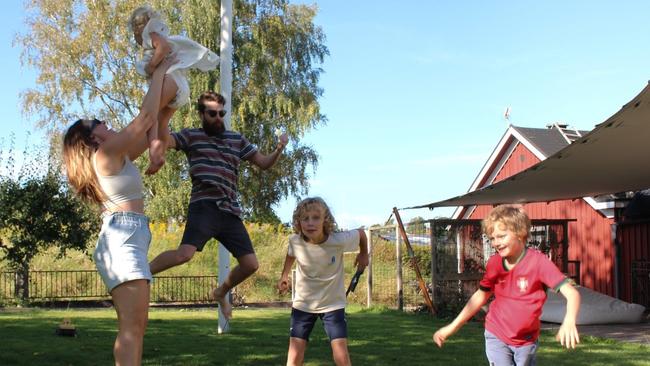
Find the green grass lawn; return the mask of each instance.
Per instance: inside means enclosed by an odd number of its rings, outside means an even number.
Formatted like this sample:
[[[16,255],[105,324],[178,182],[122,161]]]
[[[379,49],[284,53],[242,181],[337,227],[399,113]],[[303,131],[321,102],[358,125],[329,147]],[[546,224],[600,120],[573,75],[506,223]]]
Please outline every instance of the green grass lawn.
[[[235,309],[230,334],[217,334],[216,309],[187,310],[152,309],[145,341],[143,365],[281,365],[285,363],[288,343],[289,309]],[[0,309],[0,365],[113,365],[112,346],[116,332],[116,315],[112,309],[85,310]],[[413,315],[385,309],[363,309],[352,305],[348,316],[350,351],[353,365],[482,365],[487,363],[484,353],[482,326],[478,323],[468,324],[441,349],[434,346],[431,340],[432,333],[445,322],[425,315]],[[586,336],[577,350],[569,351],[561,349],[551,333],[543,333],[538,358],[539,365],[649,365],[650,347],[616,342]],[[319,321],[314,331],[306,356],[306,365],[332,365],[331,354],[326,336]],[[78,337],[63,337],[54,335],[55,327],[64,318],[70,318],[78,330]]]

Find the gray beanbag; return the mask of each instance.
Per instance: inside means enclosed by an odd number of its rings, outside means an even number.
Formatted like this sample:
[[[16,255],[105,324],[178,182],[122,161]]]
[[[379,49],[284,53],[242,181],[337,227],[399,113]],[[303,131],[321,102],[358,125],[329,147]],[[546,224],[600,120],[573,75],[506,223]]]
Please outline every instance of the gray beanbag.
[[[629,303],[594,291],[580,286],[575,286],[581,296],[581,304],[579,314],[577,320],[577,325],[602,324],[627,323],[638,323],[642,320],[645,307],[641,305]],[[566,300],[562,294],[547,289],[547,299],[542,310],[541,320],[545,322],[562,323],[565,315],[566,307]]]

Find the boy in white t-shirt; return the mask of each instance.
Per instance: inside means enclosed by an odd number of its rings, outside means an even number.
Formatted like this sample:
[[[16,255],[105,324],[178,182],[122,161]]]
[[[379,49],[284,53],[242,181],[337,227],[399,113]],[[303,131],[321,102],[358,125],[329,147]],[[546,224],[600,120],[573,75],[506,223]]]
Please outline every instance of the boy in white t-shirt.
[[[367,238],[363,229],[335,232],[336,223],[327,204],[319,197],[303,199],[294,210],[292,223],[295,234],[289,238],[289,244],[282,274],[278,284],[279,293],[285,293],[289,287],[289,274],[295,261],[297,272],[295,288],[295,297],[292,305],[290,339],[288,354],[287,365],[302,365],[309,337],[317,318],[321,318],[332,348],[333,356],[336,365],[351,365],[347,344],[347,326],[345,315],[346,298],[345,293],[343,263],[343,253],[359,251],[355,261],[359,271],[363,269],[369,264],[367,245]]]

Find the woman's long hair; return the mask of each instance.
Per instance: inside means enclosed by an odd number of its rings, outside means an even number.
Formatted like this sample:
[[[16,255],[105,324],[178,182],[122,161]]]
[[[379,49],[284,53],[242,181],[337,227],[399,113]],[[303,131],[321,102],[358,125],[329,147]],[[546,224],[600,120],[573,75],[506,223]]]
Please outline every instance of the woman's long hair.
[[[100,204],[106,200],[106,196],[99,184],[93,165],[93,157],[98,147],[98,143],[93,140],[91,135],[92,121],[90,120],[80,119],[70,126],[64,135],[63,144],[63,156],[65,164],[67,177],[70,184],[81,199],[90,203]]]

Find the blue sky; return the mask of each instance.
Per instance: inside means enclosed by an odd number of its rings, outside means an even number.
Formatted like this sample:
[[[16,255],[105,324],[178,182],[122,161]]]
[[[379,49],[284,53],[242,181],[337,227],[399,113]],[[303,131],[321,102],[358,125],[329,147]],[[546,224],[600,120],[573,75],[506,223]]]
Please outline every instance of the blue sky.
[[[589,130],[612,115],[643,88],[650,78],[650,49],[647,45],[647,16],[650,12],[650,1],[425,1],[405,0],[400,2],[361,0],[353,1],[329,0],[317,2],[320,10],[315,22],[325,31],[330,54],[323,64],[321,108],[330,122],[304,137],[303,142],[313,146],[320,154],[320,162],[311,182],[310,195],[320,195],[329,203],[340,225],[345,228],[382,223],[389,217],[393,206],[404,207],[445,199],[466,192],[508,126],[503,114],[506,107],[511,106],[511,123],[520,126],[541,128],[550,123],[560,121],[580,129]],[[18,144],[25,141],[25,130],[33,130],[29,117],[20,115],[18,93],[34,84],[35,71],[22,68],[19,61],[20,49],[10,45],[15,32],[22,31],[22,1],[10,1],[1,14],[0,47],[3,78],[0,101],[4,116],[0,140],[15,132]],[[403,211],[405,221],[416,215],[427,218],[450,215],[453,209]],[[295,202],[291,198],[276,209],[282,221],[289,221]],[[29,138],[31,143],[38,143],[39,133]]]

